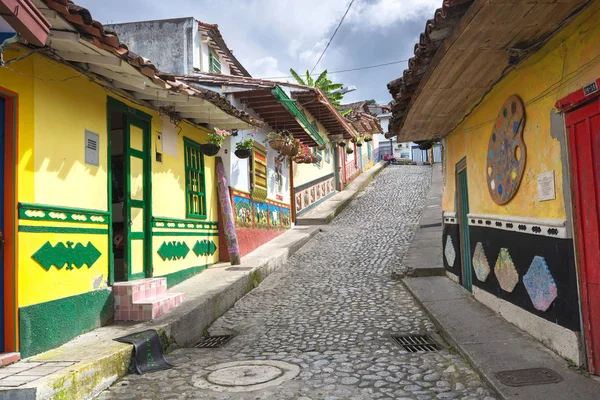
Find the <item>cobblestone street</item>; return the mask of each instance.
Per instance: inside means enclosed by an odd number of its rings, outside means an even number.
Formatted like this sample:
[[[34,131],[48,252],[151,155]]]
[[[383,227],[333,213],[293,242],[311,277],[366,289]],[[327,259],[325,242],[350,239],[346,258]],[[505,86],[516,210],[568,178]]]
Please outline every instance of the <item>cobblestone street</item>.
[[[401,262],[416,228],[428,193],[431,171],[430,167],[408,166],[392,166],[387,168],[328,226],[278,270],[213,324],[209,331],[211,335],[234,334],[234,338],[221,349],[179,349],[166,357],[176,368],[166,371],[141,376],[129,375],[100,395],[99,399],[271,399],[326,400],[343,399],[469,399],[494,400],[494,395],[464,360],[451,349],[445,348],[438,352],[408,353],[392,340],[390,334],[435,333],[435,328],[401,283],[392,279],[391,270]],[[220,373],[214,366],[226,363]]]

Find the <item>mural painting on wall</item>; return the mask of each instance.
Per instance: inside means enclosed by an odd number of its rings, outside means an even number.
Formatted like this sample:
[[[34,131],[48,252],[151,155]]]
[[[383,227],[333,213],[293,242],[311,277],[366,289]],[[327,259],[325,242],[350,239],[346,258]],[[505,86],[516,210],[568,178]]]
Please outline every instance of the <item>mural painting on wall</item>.
[[[493,127],[488,146],[486,175],[489,193],[496,204],[506,204],[513,198],[517,191],[523,176],[526,163],[527,153],[525,144],[523,140],[523,132],[525,125],[525,109],[522,101],[517,95],[512,95],[504,103]]]
[[[254,202],[255,217],[256,223],[256,228],[261,229],[268,229],[268,208],[266,203]]]
[[[235,221],[237,227],[248,228],[252,228],[253,224],[252,207],[252,200],[247,198],[235,195],[234,200]]]
[[[281,216],[282,226],[285,228],[289,228],[291,225],[291,214],[289,209],[281,207]]]
[[[523,277],[523,282],[526,288],[526,290],[535,308],[541,311],[547,311],[556,298],[558,290],[544,257],[535,256],[527,272]]]
[[[303,206],[302,199],[303,201],[303,197],[301,193],[300,193],[296,195],[296,202],[295,200],[296,207],[296,211],[298,211],[302,210]]]
[[[316,184],[308,188],[304,189],[300,191],[296,194],[296,211],[300,211],[306,208],[330,194],[334,191],[334,182],[333,178],[324,181]]]
[[[270,203],[268,207],[269,211],[269,223],[270,227],[276,229],[281,228],[281,207],[271,204]]]
[[[480,241],[476,245],[473,257],[473,263],[472,261],[473,268],[478,279],[482,282],[486,281],[491,270],[482,244]]]
[[[505,291],[509,293],[513,292],[515,287],[519,281],[519,276],[509,252],[507,248],[501,248],[498,258],[495,265],[494,272],[501,288]]]

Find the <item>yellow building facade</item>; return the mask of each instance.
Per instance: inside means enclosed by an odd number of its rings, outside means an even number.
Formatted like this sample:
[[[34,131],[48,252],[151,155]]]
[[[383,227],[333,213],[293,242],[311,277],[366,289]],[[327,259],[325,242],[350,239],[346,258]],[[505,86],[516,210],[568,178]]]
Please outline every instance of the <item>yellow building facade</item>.
[[[5,104],[5,166],[14,161],[14,170],[5,168],[5,232],[6,242],[3,343],[4,351],[20,351],[23,358],[57,346],[84,332],[100,326],[113,317],[111,283],[148,277],[167,277],[169,287],[197,273],[218,260],[217,199],[215,184],[215,159],[201,155],[198,144],[207,142],[207,130],[183,121],[176,127],[158,113],[100,85],[70,66],[36,54],[0,69],[0,94]],[[168,151],[163,151],[163,131],[176,129],[171,135]],[[5,52],[5,60],[25,55],[24,49]]]

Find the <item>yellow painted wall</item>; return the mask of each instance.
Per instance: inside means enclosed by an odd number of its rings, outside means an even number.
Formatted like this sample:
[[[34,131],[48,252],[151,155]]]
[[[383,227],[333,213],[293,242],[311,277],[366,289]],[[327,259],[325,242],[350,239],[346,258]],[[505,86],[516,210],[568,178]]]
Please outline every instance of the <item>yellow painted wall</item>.
[[[0,87],[17,93],[19,97],[18,124],[18,181],[17,197],[19,202],[108,211],[107,181],[107,97],[111,96],[151,116],[153,188],[153,215],[164,218],[186,219],[183,136],[199,142],[206,142],[206,132],[189,124],[182,123],[183,130],[178,137],[178,158],[164,154],[162,164],[155,160],[156,137],[161,130],[161,120],[158,112],[136,104],[100,86],[70,67],[48,59],[41,55],[35,54],[21,61],[10,64],[10,69],[0,67]],[[40,233],[21,232],[19,236],[18,255],[19,306],[21,307],[84,293],[105,287],[108,276],[108,236],[103,234]],[[70,270],[51,268],[48,272],[30,257],[47,241],[54,245],[59,242],[92,243],[102,254],[93,267]],[[217,201],[215,185],[215,157],[205,157],[205,169],[208,215],[207,221],[217,222]],[[100,167],[84,164],[84,133],[86,129],[100,135]],[[161,260],[154,265],[156,276],[174,273],[190,267],[197,266],[196,262],[165,263]],[[79,227],[109,229],[106,225],[77,224],[57,221],[36,221],[20,220],[18,224],[75,228]],[[17,49],[5,52],[4,59],[9,60],[22,55],[24,51]],[[218,249],[216,255],[204,258],[211,263],[218,261]]]
[[[550,134],[550,116],[556,101],[600,77],[600,25],[596,24],[600,16],[600,2],[594,2],[582,14],[558,33],[554,38],[505,77],[465,121],[447,137],[447,167],[446,186],[443,197],[443,210],[455,212],[455,166],[462,158],[467,157],[470,213],[522,216],[537,218],[566,219],[562,182],[563,172],[560,158],[568,156],[561,153],[560,143]],[[518,192],[508,204],[498,206],[492,199],[487,188],[486,171],[488,141],[496,118],[505,100],[512,94],[519,95],[525,104],[526,123],[523,135],[527,150],[526,168]],[[555,171],[556,200],[538,202],[537,175],[549,171]],[[563,84],[553,86],[557,81]]]

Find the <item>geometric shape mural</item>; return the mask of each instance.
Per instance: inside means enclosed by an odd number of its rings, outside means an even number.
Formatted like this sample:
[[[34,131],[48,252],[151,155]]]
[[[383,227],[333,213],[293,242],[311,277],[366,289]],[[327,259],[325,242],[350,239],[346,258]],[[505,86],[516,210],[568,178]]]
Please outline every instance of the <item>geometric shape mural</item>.
[[[544,258],[539,256],[535,256],[530,266],[528,271],[523,277],[523,282],[526,288],[528,294],[535,308],[541,311],[547,311],[550,306],[557,296],[557,287],[555,282]]]
[[[99,250],[95,248],[91,242],[84,246],[80,243],[75,244],[72,242],[68,241],[65,243],[59,242],[53,247],[50,242],[46,242],[41,248],[32,255],[32,258],[45,269],[49,271],[53,265],[60,270],[66,265],[66,270],[73,270],[73,266],[79,269],[85,265],[89,268],[100,258],[101,254]]]
[[[518,273],[507,248],[501,248],[498,258],[496,262],[494,272],[499,283],[501,288],[508,293],[512,293],[519,280]]]
[[[164,242],[159,248],[157,252],[160,257],[165,261],[170,260],[184,259],[186,257],[190,250],[185,242],[180,242],[173,241],[169,242]]]
[[[456,257],[456,253],[451,237],[448,234],[446,242],[445,251],[444,251],[447,262],[450,267],[453,267],[455,262]]]
[[[473,259],[473,268],[477,277],[481,282],[485,282],[487,279],[491,270],[481,242],[478,242],[475,248]]]
[[[214,255],[217,249],[216,245],[215,244],[212,240],[203,240],[201,241],[196,241],[196,242],[192,249],[196,256],[205,256]]]

